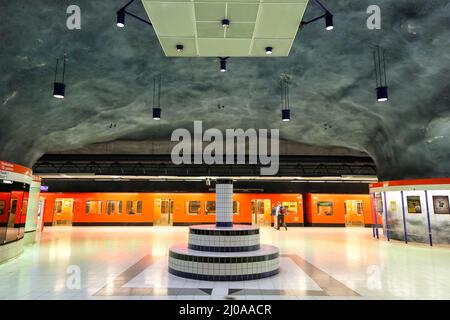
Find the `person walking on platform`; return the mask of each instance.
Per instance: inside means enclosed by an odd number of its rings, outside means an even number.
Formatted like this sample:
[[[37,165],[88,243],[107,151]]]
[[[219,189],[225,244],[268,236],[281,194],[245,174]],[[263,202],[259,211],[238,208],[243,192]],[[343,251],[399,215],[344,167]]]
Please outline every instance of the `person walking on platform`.
[[[278,224],[278,213],[277,215],[278,208],[280,204],[278,201],[278,204],[273,207],[271,211],[271,215],[273,218],[273,227],[276,228],[277,228]]]
[[[285,230],[287,230],[287,226],[284,220],[284,216],[285,216],[287,212],[286,213],[286,208],[279,203],[278,202],[277,211],[277,230],[279,230],[281,226],[284,226],[285,228]]]

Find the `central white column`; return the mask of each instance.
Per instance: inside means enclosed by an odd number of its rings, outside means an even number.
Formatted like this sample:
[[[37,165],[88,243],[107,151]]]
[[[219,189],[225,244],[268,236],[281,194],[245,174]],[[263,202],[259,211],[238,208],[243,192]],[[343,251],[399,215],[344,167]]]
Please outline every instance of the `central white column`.
[[[221,179],[216,181],[216,227],[233,227],[233,183],[232,179]]]

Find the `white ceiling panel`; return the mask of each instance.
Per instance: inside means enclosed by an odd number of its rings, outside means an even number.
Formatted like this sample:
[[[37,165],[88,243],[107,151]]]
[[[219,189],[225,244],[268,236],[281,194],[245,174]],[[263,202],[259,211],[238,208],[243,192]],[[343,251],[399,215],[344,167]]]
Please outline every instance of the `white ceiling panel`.
[[[257,56],[271,57],[265,54],[265,46],[273,47],[273,56],[288,56],[309,0],[142,0],[147,13],[166,55],[179,57],[206,56],[236,56],[240,57]],[[230,23],[229,27],[223,29],[221,19],[228,19]],[[182,44],[184,48],[183,52],[177,52],[175,48],[176,44]]]

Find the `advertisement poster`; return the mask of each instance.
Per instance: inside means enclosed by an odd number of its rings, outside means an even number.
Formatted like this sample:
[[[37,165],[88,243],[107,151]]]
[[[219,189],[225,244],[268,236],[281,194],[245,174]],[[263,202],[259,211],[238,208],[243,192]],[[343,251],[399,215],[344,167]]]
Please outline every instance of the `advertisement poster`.
[[[449,201],[449,200],[448,196],[433,196],[433,200],[434,212],[436,214],[450,214]]]
[[[408,213],[417,214],[418,214],[422,213],[421,206],[420,196],[407,196],[407,203]]]

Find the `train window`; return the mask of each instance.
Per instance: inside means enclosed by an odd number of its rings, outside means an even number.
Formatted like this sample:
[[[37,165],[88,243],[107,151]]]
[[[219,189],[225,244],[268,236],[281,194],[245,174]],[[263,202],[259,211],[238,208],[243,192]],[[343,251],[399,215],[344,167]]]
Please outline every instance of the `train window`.
[[[206,201],[205,212],[205,214],[215,214],[216,212],[216,202],[214,201]]]
[[[333,214],[333,203],[331,202],[319,202],[317,203],[318,209],[318,215],[332,216]]]
[[[136,213],[134,212],[133,207],[133,201],[127,201],[126,204],[126,212],[128,215],[132,215]]]
[[[106,213],[109,215],[116,214],[120,214],[122,210],[122,202],[120,201],[113,200],[110,200],[106,201]]]
[[[200,201],[188,201],[188,214],[198,214],[200,213],[201,203]]]
[[[282,202],[282,206],[286,209],[288,215],[289,214],[297,214],[298,212],[297,206],[297,202]]]
[[[126,202],[126,212],[128,215],[141,214],[142,212],[142,201],[130,201],[130,200]]]
[[[101,214],[102,212],[102,201],[93,200],[95,201],[89,200],[91,201],[86,201],[86,214]]]
[[[356,204],[357,206],[356,211],[357,209],[357,214],[360,215],[364,213],[363,209],[363,205],[362,201],[357,201]]]
[[[6,205],[5,201],[1,200],[3,201],[0,201],[0,215],[4,215],[5,211],[5,207]]]
[[[233,201],[233,214],[237,215],[237,213],[238,215],[240,210],[239,203],[238,201],[237,201]]]
[[[63,202],[62,200],[55,200],[54,213],[59,214],[63,213],[62,212],[62,208]]]

